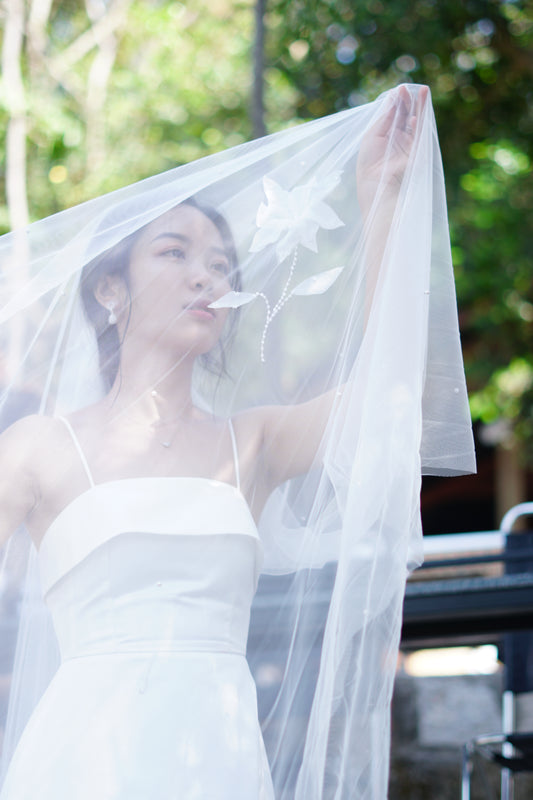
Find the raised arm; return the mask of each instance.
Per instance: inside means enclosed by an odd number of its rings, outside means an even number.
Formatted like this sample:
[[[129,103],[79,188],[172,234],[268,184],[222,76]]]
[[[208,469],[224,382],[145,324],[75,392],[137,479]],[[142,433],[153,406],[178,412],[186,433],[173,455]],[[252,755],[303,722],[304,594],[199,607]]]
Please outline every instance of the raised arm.
[[[402,86],[391,96],[390,105],[366,133],[361,144],[357,164],[357,195],[364,222],[364,246],[366,267],[365,294],[365,327],[368,319],[378,276],[391,226],[402,181],[429,93],[427,87],[419,87],[414,104],[407,86]],[[320,447],[336,396],[342,388],[337,387],[305,403],[286,407],[273,406],[258,410],[263,439],[264,464],[269,474],[270,483],[276,484],[307,471],[321,458]]]
[[[302,404],[279,406],[267,406],[251,410],[248,414],[252,415],[254,427],[259,427],[261,434],[261,462],[266,474],[266,483],[272,488],[291,478],[309,471],[321,459],[320,445],[323,438],[335,398],[340,390],[336,388]]]
[[[364,222],[364,244],[366,268],[365,319],[367,321],[379,272],[390,230],[403,178],[429,93],[428,87],[423,86],[419,88],[414,105],[409,91],[406,86],[401,86],[391,98],[390,105],[385,112],[367,131],[362,141],[357,160],[357,196]]]

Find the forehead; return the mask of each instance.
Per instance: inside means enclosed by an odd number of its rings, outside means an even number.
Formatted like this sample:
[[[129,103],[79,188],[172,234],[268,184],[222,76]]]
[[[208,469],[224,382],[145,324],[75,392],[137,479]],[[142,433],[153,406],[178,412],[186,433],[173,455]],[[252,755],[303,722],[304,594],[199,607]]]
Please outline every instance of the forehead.
[[[170,210],[155,220],[147,226],[140,238],[139,244],[149,242],[165,233],[177,234],[203,246],[210,246],[224,247],[223,237],[213,221],[197,208],[184,204]]]

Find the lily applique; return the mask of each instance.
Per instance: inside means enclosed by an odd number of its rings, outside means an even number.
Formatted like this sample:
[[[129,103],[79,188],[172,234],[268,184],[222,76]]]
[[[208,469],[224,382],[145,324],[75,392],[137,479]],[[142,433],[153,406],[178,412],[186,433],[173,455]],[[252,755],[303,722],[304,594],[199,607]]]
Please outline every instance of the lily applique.
[[[261,296],[266,306],[266,319],[261,340],[261,361],[265,361],[265,341],[270,324],[291,297],[323,294],[332,286],[344,268],[337,267],[309,277],[290,289],[298,255],[298,244],[318,253],[317,236],[319,228],[334,229],[345,225],[336,213],[323,199],[339,182],[340,172],[331,174],[319,183],[314,179],[305,184],[287,191],[270,178],[264,176],[263,183],[267,203],[261,203],[256,216],[257,231],[250,247],[250,252],[259,252],[268,246],[275,245],[276,256],[281,263],[293,252],[287,279],[277,302],[272,306],[267,296],[262,292],[241,292],[231,291],[209,305],[213,308],[238,308]]]

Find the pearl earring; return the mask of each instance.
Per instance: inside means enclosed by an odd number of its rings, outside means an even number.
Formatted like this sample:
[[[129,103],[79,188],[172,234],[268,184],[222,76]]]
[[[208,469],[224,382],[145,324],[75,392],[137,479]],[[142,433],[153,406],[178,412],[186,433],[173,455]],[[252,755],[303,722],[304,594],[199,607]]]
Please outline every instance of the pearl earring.
[[[111,303],[108,308],[109,311],[108,322],[109,325],[115,325],[117,322],[117,317],[114,311],[115,304]]]

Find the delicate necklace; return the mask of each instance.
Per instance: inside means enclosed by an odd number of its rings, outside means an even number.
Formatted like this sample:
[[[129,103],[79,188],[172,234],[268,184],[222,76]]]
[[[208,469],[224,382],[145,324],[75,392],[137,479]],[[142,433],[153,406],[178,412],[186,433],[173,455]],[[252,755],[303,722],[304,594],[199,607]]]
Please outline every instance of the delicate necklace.
[[[157,434],[158,427],[156,423],[148,423],[134,418],[128,415],[128,419],[131,425],[132,424],[150,432],[151,437],[159,444],[163,447],[167,449],[171,447],[174,441],[177,436],[179,425],[176,425],[175,429],[170,431],[168,436],[163,439]],[[163,423],[163,425],[167,424],[171,423]]]
[[[179,426],[180,425],[176,424],[174,429],[171,433],[171,435],[163,440],[157,435],[157,431],[159,427],[162,427],[172,423],[164,423],[159,426],[153,423],[149,426],[154,438],[162,447],[167,448],[171,447],[177,435]]]
[[[179,423],[183,420],[184,416],[183,412],[173,418],[166,421],[159,420],[149,423],[142,422],[131,417],[130,418],[131,421],[143,427],[148,427],[155,441],[163,447],[167,449],[171,447],[177,436],[179,428]],[[163,439],[158,435],[157,431],[168,426],[175,426],[174,429],[169,431],[169,435]],[[155,389],[151,391],[151,395],[154,399],[158,397],[158,393]]]
[[[157,442],[163,447],[166,448],[170,448],[172,444],[175,437],[175,434],[171,439],[167,441],[163,441],[156,437],[155,437]]]

